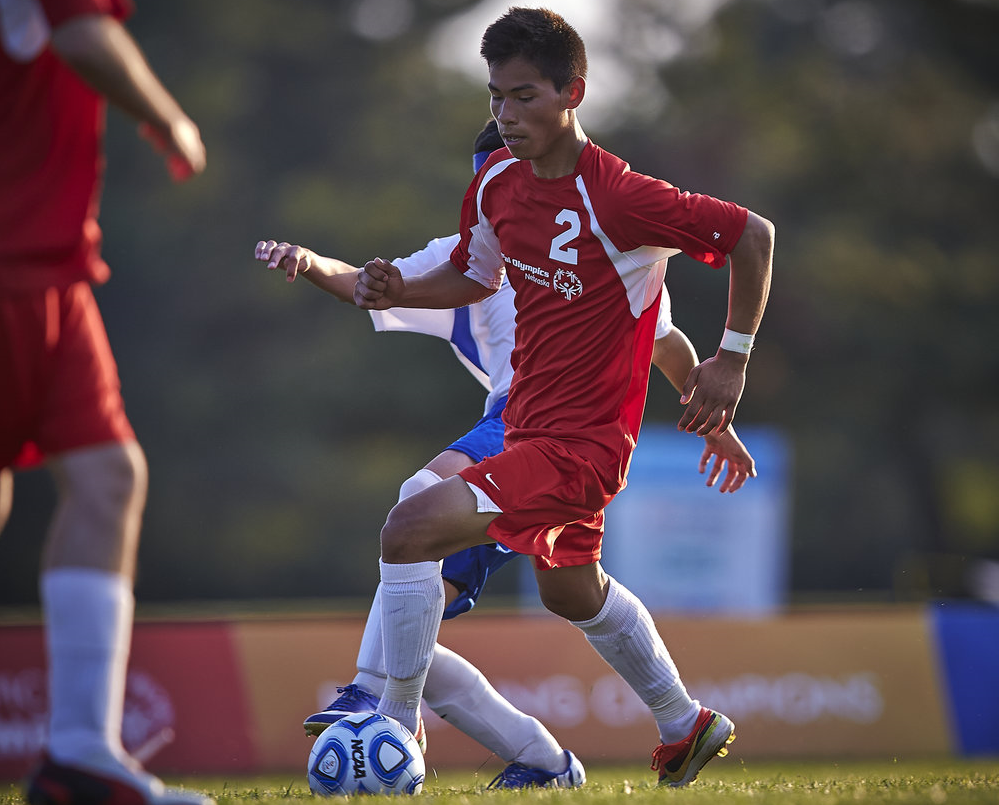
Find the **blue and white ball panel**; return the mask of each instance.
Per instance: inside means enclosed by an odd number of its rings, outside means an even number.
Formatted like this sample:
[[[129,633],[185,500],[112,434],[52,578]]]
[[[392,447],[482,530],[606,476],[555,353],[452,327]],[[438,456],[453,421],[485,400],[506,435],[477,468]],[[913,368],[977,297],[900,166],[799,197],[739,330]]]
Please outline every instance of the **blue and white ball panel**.
[[[348,763],[345,747],[337,742],[330,742],[326,748],[324,753],[312,767],[312,774],[327,783],[324,787],[333,794],[339,789],[341,780],[347,767]]]

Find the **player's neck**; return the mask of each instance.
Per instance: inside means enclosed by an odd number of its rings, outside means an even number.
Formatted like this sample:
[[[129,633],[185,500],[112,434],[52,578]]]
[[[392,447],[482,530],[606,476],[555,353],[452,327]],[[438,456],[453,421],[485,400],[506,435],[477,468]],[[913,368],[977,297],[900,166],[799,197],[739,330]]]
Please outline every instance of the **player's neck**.
[[[565,134],[557,139],[545,155],[539,158],[531,160],[533,172],[538,178],[549,179],[554,179],[572,174],[575,170],[578,160],[588,141],[587,137],[578,123],[574,121],[573,125],[566,130]]]

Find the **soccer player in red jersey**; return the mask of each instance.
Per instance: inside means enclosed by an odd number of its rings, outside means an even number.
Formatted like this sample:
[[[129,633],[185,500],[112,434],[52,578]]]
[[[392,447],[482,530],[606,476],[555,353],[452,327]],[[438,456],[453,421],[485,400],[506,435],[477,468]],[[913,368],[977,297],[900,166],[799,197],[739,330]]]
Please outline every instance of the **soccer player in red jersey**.
[[[56,480],[58,505],[45,542],[40,585],[48,649],[50,719],[45,758],[29,782],[27,797],[31,805],[181,805],[212,802],[199,795],[168,789],[127,754],[121,743],[124,691],[134,606],[133,581],[146,484],[146,460],[124,411],[116,366],[91,286],[105,282],[110,272],[100,253],[101,234],[97,219],[104,159],[103,136],[108,100],[138,120],[143,133],[164,155],[175,180],[202,172],[206,154],[197,128],[158,79],[122,22],[132,10],[130,0],[3,0],[0,9],[0,249],[0,529],[9,511],[14,468],[46,464]]]
[[[461,363],[489,389],[484,418],[400,486],[400,500],[503,450],[504,427],[501,418],[513,373],[510,357],[514,343],[516,309],[510,284],[504,282],[495,293],[464,309],[395,309],[369,312],[377,328],[421,332],[450,340]],[[499,694],[470,662],[437,644],[422,693],[429,707],[509,764],[491,781],[489,788],[576,787],[585,784],[585,771],[576,756],[561,746],[539,720],[517,710]],[[375,710],[385,684],[379,591],[375,593],[358,654],[357,675],[323,711],[308,716],[303,724],[308,734],[318,736],[326,727],[350,713]],[[257,242],[255,256],[290,281],[301,275],[342,302],[352,302],[358,268],[334,258],[324,257],[300,245],[269,240]],[[482,592],[486,579],[518,555],[496,542],[471,547],[445,558],[442,567],[445,597],[444,620],[470,610]],[[719,491],[736,492],[755,472],[753,460],[731,426],[722,433],[707,434],[699,469],[703,474],[714,459],[706,484],[713,486],[726,467]],[[652,361],[679,391],[697,361],[696,352],[684,333],[672,324],[669,295],[664,288],[660,298]],[[416,276],[447,260],[460,239],[457,235],[432,240],[423,249],[392,262],[406,276]],[[493,151],[505,147],[492,117],[476,138],[473,165],[477,171]],[[426,753],[426,734],[414,736]]]
[[[534,558],[539,591],[545,607],[580,627],[591,644],[651,709],[661,737],[652,759],[662,785],[685,786],[735,735],[730,719],[691,700],[645,606],[599,565],[605,506],[623,488],[646,397],[655,321],[667,258],[681,251],[714,267],[730,266],[728,318],[719,351],[690,372],[683,390],[680,429],[703,434],[722,430],[732,421],[743,390],[750,349],[765,308],[770,286],[774,229],[769,221],[735,204],[680,191],[666,182],[632,172],[627,164],[589,141],[575,116],[586,88],[586,54],[579,35],[562,17],[544,9],[513,8],[485,31],[480,50],[488,66],[491,109],[508,149],[492,154],[466,194],[461,217],[461,239],[449,261],[416,278],[404,278],[388,261],[369,261],[355,286],[355,301],[364,308],[461,306],[487,296],[505,274],[514,288],[517,319],[513,379],[505,415],[505,451],[396,504],[381,531],[382,620],[388,681],[378,709],[413,729],[443,607],[439,559],[471,545],[493,540]]]

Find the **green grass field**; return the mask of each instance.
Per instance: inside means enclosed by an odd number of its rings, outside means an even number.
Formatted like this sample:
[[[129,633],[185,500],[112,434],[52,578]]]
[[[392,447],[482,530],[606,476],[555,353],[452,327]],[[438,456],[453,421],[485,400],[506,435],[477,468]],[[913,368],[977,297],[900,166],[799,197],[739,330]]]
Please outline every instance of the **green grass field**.
[[[423,793],[417,798],[441,805],[459,805],[490,801],[529,803],[571,802],[575,805],[639,805],[669,801],[707,805],[820,805],[902,803],[941,805],[995,805],[999,800],[999,759],[984,761],[902,761],[878,763],[767,763],[722,761],[709,764],[696,784],[681,790],[658,789],[654,784],[653,773],[643,766],[587,768],[588,784],[579,790],[543,790],[523,792],[485,791],[489,776],[477,776],[474,771],[430,772]],[[246,778],[187,778],[170,782],[206,792],[215,797],[220,805],[258,805],[273,802],[277,805],[314,800],[302,776],[293,775]],[[13,805],[22,801],[18,785],[0,786],[0,805]],[[395,800],[387,797],[371,797],[364,802]]]

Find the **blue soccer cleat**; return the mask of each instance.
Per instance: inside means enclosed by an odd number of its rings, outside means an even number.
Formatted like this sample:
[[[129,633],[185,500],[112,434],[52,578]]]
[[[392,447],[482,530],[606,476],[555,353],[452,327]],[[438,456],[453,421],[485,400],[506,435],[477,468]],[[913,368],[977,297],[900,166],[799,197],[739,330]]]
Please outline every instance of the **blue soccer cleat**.
[[[302,723],[307,735],[318,737],[326,728],[349,714],[365,712],[376,712],[380,699],[354,683],[343,687],[338,687],[336,691],[342,695],[329,704],[326,709],[308,716]],[[414,736],[421,750],[425,754],[427,750],[427,741],[425,725],[421,714]]]
[[[325,710],[310,715],[303,721],[303,726],[307,735],[318,736],[328,727],[345,716],[353,713],[378,711],[379,698],[369,693],[354,683],[343,687],[337,687],[337,693],[342,694],[327,706]]]
[[[573,788],[583,786],[586,780],[585,771],[579,760],[567,749],[564,754],[568,762],[568,769],[558,774],[543,769],[530,767],[515,762],[510,764],[494,778],[487,788],[496,789],[555,788]]]

